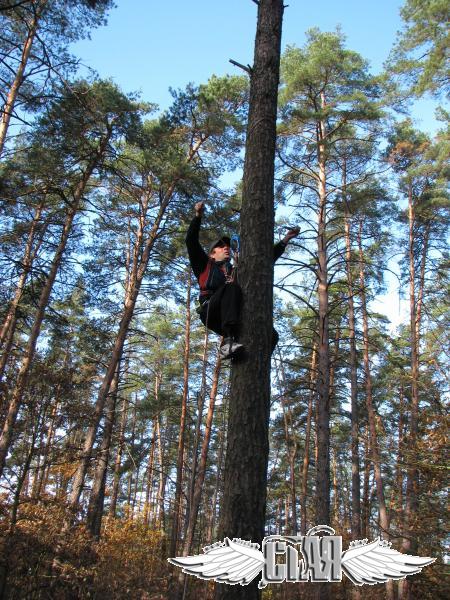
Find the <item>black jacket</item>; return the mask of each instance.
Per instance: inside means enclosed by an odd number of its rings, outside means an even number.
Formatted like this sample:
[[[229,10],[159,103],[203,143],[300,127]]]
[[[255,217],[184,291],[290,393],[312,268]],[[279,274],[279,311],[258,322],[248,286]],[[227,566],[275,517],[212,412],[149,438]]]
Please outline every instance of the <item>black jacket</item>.
[[[200,286],[200,302],[204,302],[209,297],[226,282],[226,274],[231,274],[231,262],[217,262],[210,258],[203,249],[199,241],[199,234],[201,222],[201,217],[194,216],[190,224],[186,237],[186,243],[191,266]],[[281,241],[274,245],[274,262],[282,255],[287,245]]]

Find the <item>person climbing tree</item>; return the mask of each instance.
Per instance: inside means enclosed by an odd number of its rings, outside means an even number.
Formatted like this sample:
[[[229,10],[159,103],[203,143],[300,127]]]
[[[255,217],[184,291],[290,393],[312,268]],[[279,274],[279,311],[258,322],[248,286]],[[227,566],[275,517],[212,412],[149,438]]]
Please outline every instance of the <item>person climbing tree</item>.
[[[223,337],[220,349],[220,355],[222,359],[228,359],[242,353],[244,346],[238,342],[240,314],[242,291],[236,279],[236,262],[232,266],[231,259],[231,241],[229,236],[223,236],[213,243],[209,250],[209,255],[204,250],[199,241],[199,235],[204,206],[204,202],[197,202],[195,206],[195,215],[190,224],[186,237],[186,242],[190,263],[194,273],[198,280],[200,289],[199,299],[200,303],[199,312],[201,320],[206,327]],[[274,245],[274,262],[281,256],[290,240],[299,234],[299,228],[291,228],[283,239]],[[272,339],[272,353],[278,341],[278,333],[273,328]]]

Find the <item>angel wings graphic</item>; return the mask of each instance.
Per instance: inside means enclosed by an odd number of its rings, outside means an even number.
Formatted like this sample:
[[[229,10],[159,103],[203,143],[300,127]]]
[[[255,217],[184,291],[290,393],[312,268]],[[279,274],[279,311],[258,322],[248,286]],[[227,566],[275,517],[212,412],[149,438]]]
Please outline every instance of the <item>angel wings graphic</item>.
[[[259,549],[259,544],[254,544],[236,538],[232,540],[226,537],[223,541],[204,548],[204,555],[169,558],[169,562],[182,568],[183,572],[205,579],[212,579],[216,581],[233,585],[239,584],[247,585],[262,571],[264,564],[264,555]]]
[[[204,555],[199,555],[171,558],[167,560],[172,564],[182,568],[183,572],[204,579],[213,579],[218,582],[234,585],[238,584],[247,585],[262,571],[265,561],[263,553],[259,549],[258,544],[238,539],[225,538],[223,542],[218,542],[203,549]],[[433,562],[435,558],[413,556],[401,553],[391,548],[391,543],[378,538],[369,544],[367,540],[352,541],[349,549],[341,553],[341,568],[354,584],[358,585],[383,583],[390,579],[401,579],[420,572],[423,567]],[[294,538],[289,537],[290,542]]]

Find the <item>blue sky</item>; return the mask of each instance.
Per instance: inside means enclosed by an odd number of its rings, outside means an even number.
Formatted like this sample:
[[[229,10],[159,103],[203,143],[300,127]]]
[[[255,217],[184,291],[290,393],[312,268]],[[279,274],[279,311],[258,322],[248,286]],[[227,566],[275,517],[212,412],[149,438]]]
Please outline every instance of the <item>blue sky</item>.
[[[110,12],[107,25],[92,32],[91,39],[79,42],[72,48],[84,64],[95,69],[103,77],[110,77],[126,91],[141,92],[143,100],[156,103],[164,110],[171,102],[169,87],[182,88],[189,82],[203,83],[213,74],[239,74],[243,72],[229,63],[230,58],[244,64],[252,63],[257,9],[256,3],[247,0],[116,0],[117,7]],[[379,72],[395,40],[397,31],[402,27],[399,11],[402,0],[285,0],[287,6],[284,17],[282,45],[294,44],[300,46],[305,42],[305,31],[314,26],[324,31],[332,31],[339,24],[347,38],[347,46],[368,60],[374,73]],[[419,118],[417,125],[426,129],[434,130],[434,103],[421,101],[420,108],[414,112]]]

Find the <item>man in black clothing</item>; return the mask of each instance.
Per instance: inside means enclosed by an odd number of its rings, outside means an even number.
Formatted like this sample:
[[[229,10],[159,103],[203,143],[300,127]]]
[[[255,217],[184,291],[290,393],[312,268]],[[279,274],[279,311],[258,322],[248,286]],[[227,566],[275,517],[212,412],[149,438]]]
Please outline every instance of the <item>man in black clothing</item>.
[[[231,253],[229,237],[224,236],[217,240],[211,247],[208,256],[199,243],[199,234],[204,205],[203,201],[195,204],[195,215],[189,227],[186,238],[186,243],[190,262],[194,273],[198,280],[200,288],[200,318],[207,328],[224,337],[220,350],[221,358],[226,359],[235,356],[243,350],[243,346],[237,342],[242,291],[234,277],[234,271],[230,261]],[[274,262],[282,255],[289,241],[299,234],[299,228],[290,229],[283,239],[274,246]],[[278,333],[273,329],[272,353],[278,340]]]

